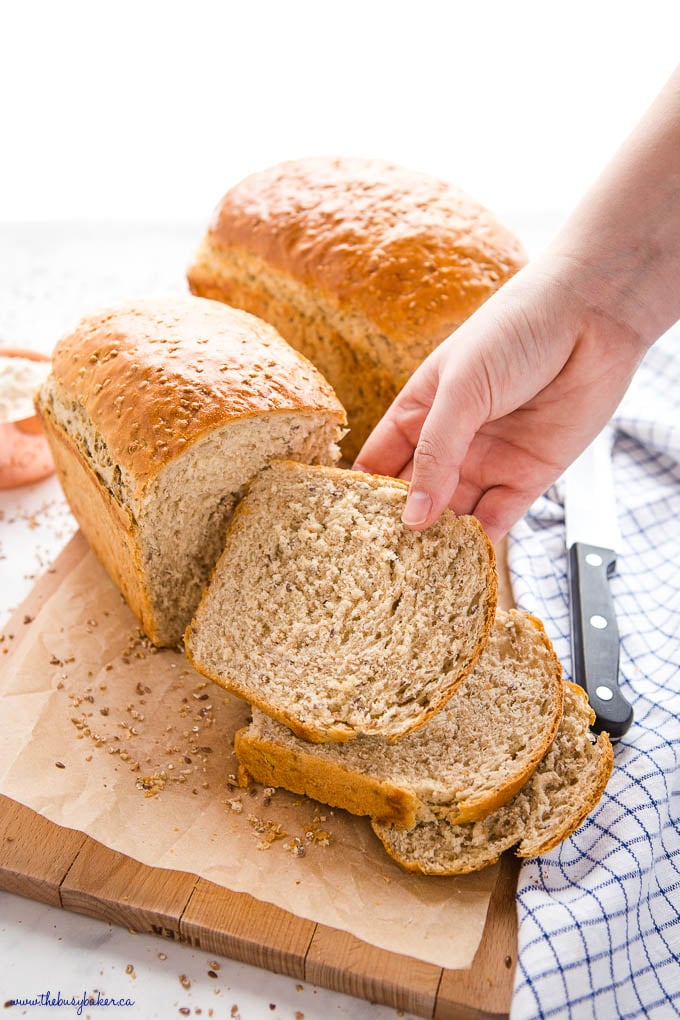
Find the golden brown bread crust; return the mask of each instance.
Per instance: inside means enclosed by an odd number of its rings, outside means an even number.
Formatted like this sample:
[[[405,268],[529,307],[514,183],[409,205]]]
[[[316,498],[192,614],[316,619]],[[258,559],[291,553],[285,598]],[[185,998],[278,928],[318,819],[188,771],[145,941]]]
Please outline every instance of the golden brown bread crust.
[[[539,845],[534,845],[523,850],[521,844],[515,852],[518,857],[534,857],[548,852],[578,829],[600,800],[612,773],[614,764],[613,749],[609,736],[606,732],[602,732],[597,735],[596,744],[602,755],[600,772],[598,778],[598,784],[591,790],[588,798],[584,801],[580,814],[574,818],[558,832],[553,833],[551,837],[546,839]],[[581,687],[567,680],[566,685],[574,696],[578,698],[584,703],[588,702],[587,694]],[[596,717],[592,708],[588,705],[591,727]]]
[[[70,507],[90,546],[124,596],[131,610],[138,617],[145,632],[154,643],[160,643],[156,617],[153,611],[146,586],[136,538],[136,524],[130,512],[119,503],[101,483],[72,440],[54,421],[47,408],[40,406],[39,412],[43,428],[48,438],[58,476]]]
[[[310,753],[299,752],[248,734],[247,726],[235,733],[234,748],[240,764],[239,777],[242,785],[246,785],[250,777],[266,786],[283,787],[292,792],[307,796],[333,807],[339,807],[357,815],[369,815],[383,822],[409,828],[415,824],[417,799],[412,792],[389,782],[383,782],[373,777],[352,773],[337,764],[321,760]]]
[[[205,297],[217,299],[246,310],[272,324],[299,351],[322,370],[347,412],[352,430],[341,445],[347,460],[353,460],[366,436],[370,433],[407,379],[416,364],[396,345],[383,353],[383,363],[377,364],[375,344],[376,327],[363,316],[353,313],[351,325],[324,296],[311,291],[279,270],[272,268],[259,256],[225,252],[209,236],[203,243],[192,271],[193,289]],[[420,360],[423,348],[419,348],[415,359]]]
[[[376,159],[316,158],[284,163],[246,178],[223,197],[187,274],[192,292],[239,306],[271,322],[285,338],[323,371],[347,410],[351,431],[342,446],[346,457],[353,459],[393,399],[425,356],[527,261],[521,243],[474,199],[442,181]]]
[[[339,306],[359,310],[394,341],[408,344],[426,335],[433,345],[446,336],[527,260],[520,242],[474,199],[440,180],[381,161],[345,158],[314,158],[287,162],[247,177],[226,194],[215,213],[207,235],[221,248],[249,251],[305,285],[334,296]]]
[[[289,728],[299,737],[312,743],[339,742],[355,739],[358,733],[344,722],[338,722],[333,728],[320,730],[276,709],[265,697],[259,697],[236,676],[218,675],[210,666],[194,657],[192,649],[194,629],[204,604],[209,598],[210,582],[204,590],[203,596],[192,621],[186,629],[184,643],[186,657],[195,670],[210,680],[250,703]],[[446,690],[441,691],[439,698],[433,698],[428,710],[411,726],[401,732],[400,736],[419,728],[447,703],[463,681],[474,669],[485,646],[494,622],[497,603],[497,579],[495,550],[482,526],[476,518],[466,515],[471,523],[478,531],[488,556],[487,595],[483,628],[466,666]],[[314,471],[331,478],[340,473],[349,477],[354,476],[366,485],[379,489],[385,483],[406,493],[409,486],[405,480],[315,464]],[[247,498],[243,498],[236,508],[228,527],[223,552],[212,572],[211,579],[220,569],[220,563],[229,557],[232,543],[237,543],[242,517],[249,512]],[[444,511],[444,515],[456,516],[450,511]]]
[[[407,857],[403,857],[389,841],[382,838],[380,830],[381,822],[377,819],[371,819],[371,826],[375,834],[381,842],[384,849],[391,858],[405,870],[414,874],[422,874],[441,877],[454,874],[461,875],[469,874],[482,869],[479,865],[473,862],[457,863],[455,870],[448,870],[444,867],[440,870],[432,870],[424,868],[418,861]],[[504,852],[510,852],[504,849],[490,855],[484,861],[482,867],[486,868],[497,863]]]
[[[105,438],[112,460],[128,473],[139,493],[175,457],[212,428],[241,417],[279,410],[330,410],[344,424],[344,413],[330,385],[311,364],[305,363],[271,326],[246,313],[203,298],[188,298],[135,302],[89,316],[57,344],[53,356],[53,375],[64,393],[81,405],[96,430]]]

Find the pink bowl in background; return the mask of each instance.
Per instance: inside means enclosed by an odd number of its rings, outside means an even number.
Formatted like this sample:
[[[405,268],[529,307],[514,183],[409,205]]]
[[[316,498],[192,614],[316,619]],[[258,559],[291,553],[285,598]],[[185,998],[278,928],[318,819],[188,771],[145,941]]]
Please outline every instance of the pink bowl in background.
[[[54,470],[53,460],[37,414],[33,414],[20,420],[0,421],[0,489],[13,488],[43,479],[52,474]],[[31,350],[15,348],[0,348],[0,359],[18,357],[36,361],[50,361],[49,356]]]

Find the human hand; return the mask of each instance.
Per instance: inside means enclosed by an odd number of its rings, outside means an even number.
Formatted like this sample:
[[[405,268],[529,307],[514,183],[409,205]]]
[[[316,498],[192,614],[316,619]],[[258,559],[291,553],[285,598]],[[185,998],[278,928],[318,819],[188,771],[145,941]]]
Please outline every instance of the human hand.
[[[631,325],[618,321],[610,308],[611,295],[592,293],[592,284],[581,285],[578,267],[564,258],[549,256],[524,268],[423,362],[393,403],[360,452],[355,468],[409,479],[411,483],[403,522],[420,530],[433,523],[447,506],[459,513],[474,513],[494,542],[498,540],[603,427],[618,404],[647,346]]]
[[[644,117],[566,223],[546,253],[512,278],[429,356],[411,378],[361,449],[355,467],[411,480],[403,521],[413,528],[424,529],[448,506],[458,513],[474,513],[496,542],[599,432],[614,411],[647,347],[675,321],[680,311],[680,188],[680,66]]]

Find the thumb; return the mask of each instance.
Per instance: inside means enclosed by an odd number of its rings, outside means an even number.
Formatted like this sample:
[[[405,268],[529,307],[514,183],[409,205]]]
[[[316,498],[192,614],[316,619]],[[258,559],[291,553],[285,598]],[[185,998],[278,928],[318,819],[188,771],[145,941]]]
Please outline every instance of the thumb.
[[[488,420],[491,404],[488,383],[483,372],[481,376],[473,368],[459,365],[459,370],[441,377],[432,405],[424,421],[413,456],[413,466],[409,490],[402,518],[404,524],[418,531],[431,525],[449,505],[459,484],[461,468],[471,443],[479,428]]]

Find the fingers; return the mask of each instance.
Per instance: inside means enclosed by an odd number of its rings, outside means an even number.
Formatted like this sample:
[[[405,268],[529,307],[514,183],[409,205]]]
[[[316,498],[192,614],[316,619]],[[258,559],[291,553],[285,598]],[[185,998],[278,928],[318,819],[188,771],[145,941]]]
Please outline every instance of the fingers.
[[[399,477],[412,458],[423,423],[434,399],[438,383],[438,353],[436,352],[423,362],[408,381],[362,447],[354,464],[355,470],[362,470],[374,473]]]
[[[559,438],[573,428],[572,411],[564,423],[565,389],[569,397],[574,389],[574,373],[568,371],[578,349],[581,364],[588,333],[583,332],[582,311],[566,303],[560,287],[552,285],[549,271],[522,271],[488,300],[421,364],[359,453],[355,467],[410,480],[402,518],[406,525],[418,531],[431,526],[448,506],[456,513],[474,513],[496,542],[543,491],[541,483],[551,481]],[[575,391],[582,388],[578,372]]]
[[[525,513],[543,490],[539,487],[535,491],[517,490],[501,485],[487,490],[474,508],[474,514],[486,532],[491,542],[495,545]]]
[[[462,471],[459,476],[458,485],[448,506],[456,515],[472,514],[482,495],[483,491],[478,485],[465,478]],[[413,459],[402,470],[398,477],[406,481],[411,482],[413,470]]]
[[[414,453],[409,491],[402,519],[406,525],[418,531],[430,526],[452,502],[459,486],[462,465],[475,434],[487,417],[487,403],[479,398],[480,388],[472,385],[466,373],[459,372],[441,381],[430,410],[424,421]],[[462,501],[470,500],[471,493],[461,491]]]
[[[413,445],[398,424],[398,408],[393,405],[386,413],[365,442],[353,466],[354,470],[399,477],[413,456]]]
[[[487,419],[490,401],[485,373],[476,370],[471,360],[451,359],[447,371],[440,375],[439,365],[443,344],[414,374],[365,443],[354,464],[354,469],[406,478],[410,485],[402,519],[407,526],[417,530],[425,529],[435,521],[447,506],[452,505],[457,512],[470,512],[480,496],[479,488],[464,482],[458,493],[461,466],[476,432]]]
[[[458,515],[473,513],[483,493],[483,489],[478,485],[467,479],[461,470],[458,485],[448,505],[451,510]]]

